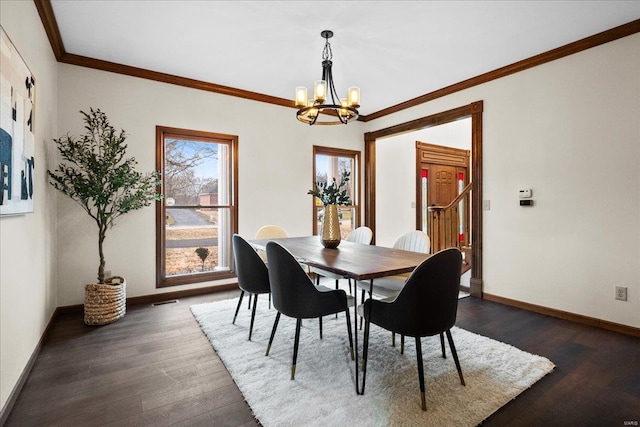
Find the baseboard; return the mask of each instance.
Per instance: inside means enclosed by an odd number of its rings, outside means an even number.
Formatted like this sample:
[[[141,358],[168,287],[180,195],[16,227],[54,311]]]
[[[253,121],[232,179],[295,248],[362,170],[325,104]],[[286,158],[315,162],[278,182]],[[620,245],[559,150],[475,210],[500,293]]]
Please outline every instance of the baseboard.
[[[127,306],[130,306],[144,304],[151,304],[169,300],[212,293],[239,289],[237,283],[229,283],[231,284],[217,285],[192,289],[140,296],[127,298]],[[77,305],[62,306],[57,309],[59,314],[82,312],[83,310],[83,304],[75,304]]]
[[[42,346],[54,321],[59,313],[58,308],[56,308],[53,313],[42,335],[30,357],[17,382],[14,386],[4,406],[0,411],[0,427],[4,426],[14,406],[21,391],[25,384],[39,354],[42,348]]]
[[[169,300],[182,298],[219,292],[230,290],[237,290],[239,288],[237,283],[229,283],[231,284],[218,285],[200,288],[154,294],[136,297],[127,298],[127,305],[151,304]]]
[[[640,328],[638,328],[582,315],[519,301],[485,293],[483,293],[483,299],[494,302],[519,308],[526,310],[582,324],[637,337],[640,337]]]

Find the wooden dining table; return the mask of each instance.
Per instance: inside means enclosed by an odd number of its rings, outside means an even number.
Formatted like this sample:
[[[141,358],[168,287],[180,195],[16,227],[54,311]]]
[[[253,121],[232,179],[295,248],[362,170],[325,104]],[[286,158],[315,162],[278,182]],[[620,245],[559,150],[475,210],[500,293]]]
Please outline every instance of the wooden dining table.
[[[431,255],[427,254],[385,247],[355,243],[342,240],[336,249],[330,249],[323,247],[320,236],[306,236],[285,238],[250,240],[249,242],[255,249],[266,250],[266,246],[269,241],[275,241],[287,249],[301,263],[327,271],[355,281],[369,281],[371,291],[374,279],[389,276],[412,272],[415,268]],[[356,393],[361,395],[364,391],[364,382],[361,389],[359,383],[358,352],[357,304],[354,304],[354,327],[355,367]]]

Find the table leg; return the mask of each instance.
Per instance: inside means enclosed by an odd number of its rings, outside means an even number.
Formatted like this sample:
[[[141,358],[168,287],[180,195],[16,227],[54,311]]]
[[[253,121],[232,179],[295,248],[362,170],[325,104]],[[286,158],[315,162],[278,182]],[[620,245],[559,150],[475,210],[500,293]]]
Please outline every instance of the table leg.
[[[356,394],[359,395],[359,371],[358,362],[359,358],[358,345],[358,326],[357,328],[358,323],[357,296],[354,302],[354,337],[355,359],[355,384]]]
[[[355,344],[355,369],[356,391],[357,395],[361,395],[364,394],[365,385],[366,381],[366,368],[367,348],[366,335],[368,335],[367,326],[369,326],[370,314],[371,309],[369,313],[365,313],[365,318],[361,321],[365,321],[365,342],[363,342],[363,356],[362,379],[362,388],[360,388],[359,376],[358,353],[358,344],[357,337],[358,333],[357,320],[358,316],[357,307],[357,300],[354,306],[354,317],[355,319],[354,324],[355,334],[354,338]],[[370,279],[370,294],[371,296],[373,285],[373,279]],[[364,299],[361,303],[364,304]]]

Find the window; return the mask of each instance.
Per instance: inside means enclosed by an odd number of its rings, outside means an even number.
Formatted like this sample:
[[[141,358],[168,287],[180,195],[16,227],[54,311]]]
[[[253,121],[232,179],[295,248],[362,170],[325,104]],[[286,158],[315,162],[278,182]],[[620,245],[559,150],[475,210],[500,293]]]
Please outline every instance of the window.
[[[156,219],[157,247],[157,287],[180,285],[233,277],[231,270],[233,257],[231,240],[233,233],[237,232],[237,136],[163,127],[157,126],[156,131],[157,169],[161,171],[163,201],[158,203]]]
[[[314,164],[313,167],[313,185],[317,182],[329,182],[335,177],[339,184],[341,175],[343,171],[347,171],[351,172],[347,190],[351,198],[353,204],[350,206],[338,206],[341,229],[342,238],[346,238],[349,233],[359,226],[360,220],[359,195],[360,184],[359,173],[359,160],[360,152],[349,150],[333,148],[314,146],[313,151]],[[322,226],[322,218],[324,214],[324,208],[320,200],[313,197],[314,208],[313,233],[315,235],[320,234]]]

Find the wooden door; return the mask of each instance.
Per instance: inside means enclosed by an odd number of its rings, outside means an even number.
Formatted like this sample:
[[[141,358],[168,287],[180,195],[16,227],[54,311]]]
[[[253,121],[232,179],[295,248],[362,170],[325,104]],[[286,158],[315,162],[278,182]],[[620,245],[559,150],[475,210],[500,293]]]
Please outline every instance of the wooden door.
[[[429,170],[429,188],[427,202],[428,206],[446,206],[458,195],[457,180],[457,168],[453,166],[438,164],[427,164],[425,169]]]

